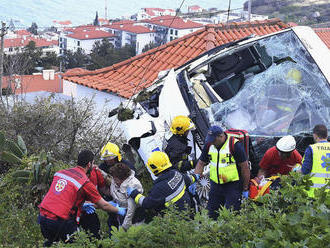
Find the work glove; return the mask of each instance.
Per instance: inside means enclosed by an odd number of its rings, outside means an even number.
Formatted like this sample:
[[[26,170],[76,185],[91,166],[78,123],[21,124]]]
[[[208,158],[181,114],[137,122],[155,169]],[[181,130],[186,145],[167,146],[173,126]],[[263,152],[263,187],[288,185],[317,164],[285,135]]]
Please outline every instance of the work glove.
[[[249,191],[243,191],[242,193],[242,197],[243,199],[247,199],[249,196]]]
[[[119,204],[113,201],[111,201],[107,202],[111,205],[115,207],[119,207]]]
[[[198,174],[194,174],[195,178],[196,176],[196,180],[197,182],[200,178],[200,175]]]
[[[125,216],[126,212],[126,208],[118,207],[117,208],[118,210],[117,214],[123,216]]]
[[[301,167],[302,169],[301,165],[296,165],[292,170],[293,172],[297,172],[297,173],[301,172]]]
[[[84,203],[82,209],[84,211],[88,214],[93,214],[95,212],[95,208],[93,203]]]
[[[193,195],[197,194],[196,193],[196,183],[191,184],[188,188],[189,192]]]
[[[130,196],[135,189],[136,188],[128,187],[127,187],[126,191],[128,196]]]

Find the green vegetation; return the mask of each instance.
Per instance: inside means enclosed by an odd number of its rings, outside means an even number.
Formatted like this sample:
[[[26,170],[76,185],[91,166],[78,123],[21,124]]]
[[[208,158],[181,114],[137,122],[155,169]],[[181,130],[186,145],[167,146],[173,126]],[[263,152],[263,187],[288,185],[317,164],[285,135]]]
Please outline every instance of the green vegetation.
[[[108,238],[107,222],[107,213],[97,209],[101,222],[102,240],[91,240],[86,233],[82,231],[76,234],[76,240],[70,247],[225,247],[246,247],[250,248],[277,247],[327,247],[330,242],[330,194],[323,189],[317,190],[315,199],[308,198],[306,191],[312,184],[310,178],[293,172],[290,176],[282,176],[282,188],[260,198],[256,202],[251,200],[245,201],[239,213],[221,208],[218,220],[214,221],[208,218],[205,210],[195,215],[188,211],[181,213],[172,208],[168,209],[164,214],[153,219],[150,223],[131,227],[128,231],[120,230],[115,230],[111,239]],[[76,152],[83,148],[90,148],[96,152],[104,143],[101,137],[112,140],[118,143],[118,139],[112,139],[111,132],[107,133],[91,120],[96,118],[94,108],[86,109],[85,105],[94,106],[89,102],[78,102],[52,103],[50,98],[40,99],[35,105],[26,105],[26,103],[18,103],[9,108],[2,106],[0,120],[0,151],[2,156],[4,151],[16,156],[17,160],[7,160],[2,157],[0,163],[0,247],[42,247],[43,240],[37,220],[38,212],[38,206],[49,187],[54,173],[61,169],[75,166]],[[139,176],[146,191],[151,187],[151,180],[145,169]],[[63,136],[59,130],[51,131],[58,126],[65,127],[72,131]],[[97,129],[89,128],[90,135],[82,131],[92,125]],[[63,141],[60,146],[56,145],[56,140],[61,137]],[[68,247],[61,243],[57,243],[53,247]],[[69,136],[73,130],[78,130],[75,136]],[[72,128],[82,122],[78,129]],[[72,155],[67,153],[72,146]],[[89,119],[90,110],[94,117]],[[75,124],[69,125],[66,119]],[[76,137],[73,143],[71,137]],[[39,130],[38,134],[32,131]]]

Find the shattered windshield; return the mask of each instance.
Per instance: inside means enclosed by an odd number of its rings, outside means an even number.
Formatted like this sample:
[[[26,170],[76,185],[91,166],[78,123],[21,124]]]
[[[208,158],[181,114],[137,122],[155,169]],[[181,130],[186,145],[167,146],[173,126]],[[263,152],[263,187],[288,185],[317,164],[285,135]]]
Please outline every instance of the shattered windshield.
[[[269,65],[260,72],[252,73],[249,67],[248,69],[242,67],[245,71],[242,73],[235,72],[235,77],[240,79],[241,84],[233,96],[224,95],[223,102],[216,102],[210,105],[206,108],[210,123],[220,125],[226,128],[235,128],[248,130],[252,135],[273,136],[280,136],[288,134],[296,134],[310,132],[315,125],[322,123],[329,126],[330,108],[330,86],[310,55],[296,36],[293,31],[289,31],[260,40],[254,46],[265,49],[267,57],[271,59]],[[219,95],[224,92],[223,87],[215,93]],[[215,91],[217,89],[212,86]]]

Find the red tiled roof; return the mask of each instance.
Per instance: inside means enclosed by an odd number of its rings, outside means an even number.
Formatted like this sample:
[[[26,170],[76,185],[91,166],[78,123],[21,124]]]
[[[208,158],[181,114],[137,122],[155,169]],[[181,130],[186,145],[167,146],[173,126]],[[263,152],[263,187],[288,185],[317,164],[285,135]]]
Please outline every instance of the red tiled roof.
[[[23,47],[28,45],[30,41],[34,41],[36,45],[36,47],[47,47],[55,45],[58,45],[58,41],[53,40],[51,41],[46,40],[46,39],[30,37],[26,37],[28,38],[21,38],[5,39],[4,42],[4,46],[5,48],[14,47]]]
[[[175,10],[171,9],[167,9],[155,8],[144,8],[145,12],[150,16],[156,16],[155,12],[153,11],[163,12],[167,11],[171,12],[174,12],[175,14]]]
[[[69,20],[63,21],[59,21],[55,20],[52,22],[57,23],[61,25],[70,25],[73,23]]]
[[[28,36],[32,34],[26,30],[22,29],[24,30],[17,30],[16,29],[15,34],[19,35],[23,35]]]
[[[125,31],[127,32],[139,34],[144,33],[150,33],[155,32],[154,30],[150,30],[150,29],[144,26],[140,25],[134,25],[134,22],[127,24],[120,24],[114,23],[111,25],[104,25],[104,27],[107,27],[113,29]]]
[[[198,10],[203,9],[201,7],[197,5],[192,5],[194,6],[189,6],[188,9],[194,11],[194,10]]]
[[[73,34],[68,34],[67,37],[69,37],[80,40],[98,39],[105,38],[114,37],[115,35],[109,32],[104,31],[100,30],[82,30],[76,29]]]
[[[128,98],[137,93],[144,88],[151,86],[157,77],[159,72],[165,70],[178,67],[199,55],[217,46],[240,39],[252,34],[264,35],[279,31],[289,26],[277,19],[271,19],[262,21],[234,23],[227,25],[222,24],[216,25],[208,25],[197,31],[136,56],[130,59],[121,62],[112,66],[93,71],[88,71],[68,76],[63,76],[66,80],[102,91],[111,92],[123,97]]]
[[[314,30],[316,33],[320,38],[326,45],[330,50],[330,28],[314,28]]]
[[[66,72],[62,74],[62,76],[66,76],[75,75],[80,73],[84,73],[88,72],[88,70],[81,68],[72,68],[74,69],[70,69],[66,71]]]
[[[15,94],[19,94],[32,92],[45,91],[57,93],[59,92],[63,92],[62,87],[63,84],[59,82],[58,74],[55,74],[54,80],[45,80],[43,79],[43,75],[26,75],[9,77],[7,76],[3,77],[3,83],[2,88],[4,88],[8,87],[8,83],[10,80],[12,88],[16,87],[14,85],[15,79],[19,79],[21,84],[21,88],[15,90]]]
[[[155,17],[150,19],[146,19],[141,22],[144,22],[149,23],[161,26],[174,28],[175,29],[180,29],[199,28],[203,26],[203,25],[199,23],[194,22],[189,20],[185,20],[181,18],[180,17],[167,15],[168,16],[163,16]]]

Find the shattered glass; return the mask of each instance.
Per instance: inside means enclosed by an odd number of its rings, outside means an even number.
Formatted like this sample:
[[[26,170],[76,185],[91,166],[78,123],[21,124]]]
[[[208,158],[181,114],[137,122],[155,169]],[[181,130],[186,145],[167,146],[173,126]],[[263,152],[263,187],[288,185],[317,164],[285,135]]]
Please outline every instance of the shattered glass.
[[[303,45],[292,31],[289,31],[284,33],[272,36],[258,41],[259,45],[265,47],[267,54],[271,56],[275,62],[277,58],[289,58],[278,63],[274,63],[266,70],[257,74],[245,74],[245,80],[243,85],[237,94],[227,101],[214,103],[208,108],[206,108],[210,123],[219,125],[226,128],[246,129],[254,137],[260,136],[264,137],[281,136],[289,134],[293,135],[297,135],[310,132],[316,124],[324,124],[330,128],[330,88],[325,78]]]

